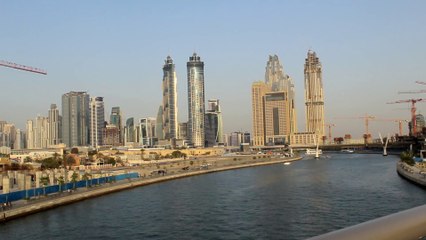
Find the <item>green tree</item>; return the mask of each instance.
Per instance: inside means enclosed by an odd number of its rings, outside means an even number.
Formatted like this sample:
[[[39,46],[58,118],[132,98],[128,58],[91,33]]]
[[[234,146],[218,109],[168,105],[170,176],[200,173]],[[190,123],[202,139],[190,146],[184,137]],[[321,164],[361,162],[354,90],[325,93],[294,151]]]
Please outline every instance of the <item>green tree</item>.
[[[59,184],[59,191],[61,192],[64,190],[62,188],[65,182],[64,178],[65,177],[61,176],[57,178],[57,180]]]
[[[115,159],[111,157],[106,157],[108,158],[105,158],[104,164],[112,164],[114,167],[116,163],[116,160]]]
[[[73,184],[73,189],[76,189],[76,183],[79,176],[77,172],[74,172],[71,176],[71,181]]]
[[[88,181],[90,180],[92,175],[89,173],[85,172],[82,176],[82,180],[85,180],[86,182],[86,187],[89,187]]]
[[[171,154],[172,158],[179,158],[183,157],[186,158],[186,154],[181,152],[182,151],[177,150],[175,152],[174,150]]]
[[[55,159],[52,157],[44,159],[41,161],[41,165],[42,169],[50,169],[59,168],[60,164],[60,161],[57,159]]]
[[[24,158],[24,163],[32,162],[33,161],[31,157],[28,156]]]
[[[400,156],[401,161],[405,162],[406,163],[411,166],[414,166],[415,164],[415,162],[413,158],[414,157],[412,153],[413,152],[409,152],[405,151],[401,153]]]
[[[42,176],[40,179],[40,183],[43,187],[43,195],[46,195],[46,187],[49,183],[50,180],[48,176]]]

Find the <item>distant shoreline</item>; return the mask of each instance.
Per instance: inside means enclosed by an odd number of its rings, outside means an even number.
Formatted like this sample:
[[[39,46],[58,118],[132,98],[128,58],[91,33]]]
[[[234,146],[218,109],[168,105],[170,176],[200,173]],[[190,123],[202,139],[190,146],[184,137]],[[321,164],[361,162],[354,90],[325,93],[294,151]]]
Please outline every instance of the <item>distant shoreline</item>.
[[[35,203],[28,202],[27,204],[18,207],[3,211],[0,211],[0,223],[2,223],[21,217],[29,215],[61,206],[70,204],[84,200],[124,190],[138,187],[171,180],[205,174],[237,169],[260,166],[276,164],[295,161],[302,159],[302,157],[294,157],[290,158],[271,158],[265,161],[250,163],[246,163],[220,167],[173,174],[149,179],[145,178],[141,178],[129,181],[125,180],[120,183],[110,184],[106,184],[102,186],[87,189],[82,192],[77,191],[76,193],[62,193],[61,196],[55,197],[47,197],[44,199]]]

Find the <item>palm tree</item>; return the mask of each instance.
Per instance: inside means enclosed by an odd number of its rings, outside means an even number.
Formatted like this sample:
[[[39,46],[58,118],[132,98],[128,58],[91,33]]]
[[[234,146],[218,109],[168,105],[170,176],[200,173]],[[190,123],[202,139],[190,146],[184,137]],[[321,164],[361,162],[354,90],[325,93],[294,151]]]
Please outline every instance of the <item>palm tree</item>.
[[[40,178],[40,183],[42,184],[43,188],[43,195],[46,195],[46,186],[47,186],[49,182],[49,178],[48,176],[44,176]]]
[[[71,181],[73,184],[73,189],[76,189],[76,184],[78,177],[78,176],[77,172],[74,172],[71,176]]]
[[[61,176],[57,178],[57,180],[59,184],[59,191],[62,192],[62,186],[64,185],[65,181],[63,176]]]
[[[86,182],[86,188],[89,187],[88,181],[92,175],[89,173],[85,172],[82,176],[82,180],[85,180]]]

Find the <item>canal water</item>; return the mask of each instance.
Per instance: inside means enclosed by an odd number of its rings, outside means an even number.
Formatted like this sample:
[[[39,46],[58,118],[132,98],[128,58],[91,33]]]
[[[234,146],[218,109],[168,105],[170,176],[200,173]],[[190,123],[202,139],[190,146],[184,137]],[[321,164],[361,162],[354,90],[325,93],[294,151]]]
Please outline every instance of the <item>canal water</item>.
[[[416,186],[399,177],[395,169],[397,157],[393,156],[346,154],[327,154],[319,160],[306,159],[287,165],[280,164],[228,171],[191,177],[152,185],[107,195],[54,209],[19,219],[0,225],[0,239],[303,239],[421,205],[426,204],[426,190]]]

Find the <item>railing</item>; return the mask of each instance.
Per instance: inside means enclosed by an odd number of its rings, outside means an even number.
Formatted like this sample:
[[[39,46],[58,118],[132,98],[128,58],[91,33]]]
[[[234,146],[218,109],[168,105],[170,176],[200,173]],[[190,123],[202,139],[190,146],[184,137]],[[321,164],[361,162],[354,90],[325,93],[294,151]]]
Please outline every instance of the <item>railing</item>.
[[[395,240],[402,239],[411,239],[415,240],[420,239],[426,239],[426,205],[425,205],[407,210],[372,220],[353,226],[311,238],[309,240],[335,240],[339,239],[350,240],[369,240],[367,239],[376,240],[386,240],[390,239]]]

